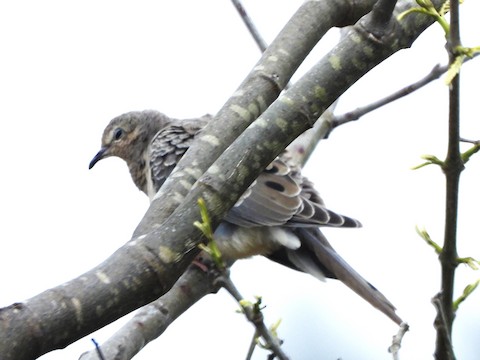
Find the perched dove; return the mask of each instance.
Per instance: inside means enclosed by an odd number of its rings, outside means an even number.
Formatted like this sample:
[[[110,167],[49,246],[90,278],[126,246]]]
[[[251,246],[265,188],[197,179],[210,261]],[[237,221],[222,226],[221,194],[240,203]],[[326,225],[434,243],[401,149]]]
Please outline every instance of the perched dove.
[[[259,176],[229,212],[213,234],[223,257],[231,259],[239,259],[255,255],[261,255],[294,269],[308,273],[321,280],[327,277],[340,280],[371,304],[399,325],[402,321],[395,311],[395,307],[374,287],[362,277],[342,259],[319,230],[318,226],[341,227],[361,227],[357,220],[338,214],[326,208],[322,200],[310,181],[301,175],[300,168],[290,162],[288,151],[283,151]],[[101,148],[89,164],[90,170],[99,160],[115,155],[126,161],[132,178],[137,187],[152,199],[190,145],[211,118],[208,114],[200,118],[182,120],[170,118],[160,112],[150,110],[125,113],[111,120],[103,134]]]

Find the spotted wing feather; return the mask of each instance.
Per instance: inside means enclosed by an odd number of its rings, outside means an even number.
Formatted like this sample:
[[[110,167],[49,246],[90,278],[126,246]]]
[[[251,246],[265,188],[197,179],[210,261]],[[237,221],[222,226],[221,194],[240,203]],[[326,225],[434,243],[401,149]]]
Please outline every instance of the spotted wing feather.
[[[155,191],[158,191],[192,143],[196,134],[202,129],[203,122],[199,121],[199,123],[183,121],[180,123],[171,125],[159,131],[153,139],[150,145],[150,165],[153,187]]]
[[[241,226],[276,226],[309,227],[325,226],[342,227],[357,227],[361,226],[357,220],[338,214],[326,208],[321,198],[314,188],[312,183],[300,174],[299,168],[288,165],[288,153],[284,152],[280,157],[274,160],[249,188],[227,215],[225,220]]]

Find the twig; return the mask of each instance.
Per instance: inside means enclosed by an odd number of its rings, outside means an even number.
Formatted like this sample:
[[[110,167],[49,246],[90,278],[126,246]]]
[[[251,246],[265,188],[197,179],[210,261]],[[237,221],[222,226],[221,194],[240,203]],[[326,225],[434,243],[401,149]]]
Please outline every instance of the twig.
[[[246,360],[250,360],[252,358],[253,354],[254,351],[257,345],[257,339],[259,335],[257,330],[255,329],[249,348],[247,353]]]
[[[470,143],[474,145],[478,145],[480,144],[480,140],[474,140],[466,139],[462,137],[460,139],[461,142]]]
[[[234,5],[245,24],[260,50],[262,54],[266,50],[268,46],[248,14],[242,4],[240,0],[232,0],[233,5]],[[288,89],[291,85],[290,82],[285,85],[284,90]]]
[[[379,100],[365,106],[357,108],[353,110],[337,116],[332,119],[332,130],[336,127],[352,121],[355,121],[366,114],[375,110],[392,102],[408,95],[423,87],[433,81],[438,79],[443,74],[448,71],[449,65],[443,65],[437,64],[432,69],[425,77]],[[463,63],[465,63],[471,60],[480,54],[476,53],[470,58],[466,58]],[[477,142],[465,140],[461,140],[476,144]]]
[[[402,323],[399,328],[397,334],[393,336],[392,343],[388,350],[391,353],[394,360],[398,360],[399,358],[399,351],[401,347],[401,343],[404,336],[409,329],[409,327],[407,323]]]
[[[436,64],[428,75],[414,83],[407,86],[379,100],[365,106],[356,108],[356,109],[335,117],[332,122],[332,129],[345,123],[357,120],[364,115],[396,100],[410,94],[431,82],[437,79],[448,70],[448,65],[444,65]]]
[[[437,311],[437,316],[435,319],[434,326],[437,332],[437,338],[441,333],[441,335],[445,342],[443,347],[447,350],[440,355],[445,359],[452,360],[456,359],[453,354],[453,349],[452,345],[445,312],[444,312],[441,299],[443,295],[442,293],[438,293],[432,300],[432,304],[433,304]]]
[[[263,39],[258,30],[250,18],[242,4],[240,0],[232,0],[232,2],[248,29],[255,41],[257,45],[262,53],[266,50],[267,46],[266,42]]]
[[[97,342],[93,337],[91,340],[95,346],[95,349],[98,356],[99,360],[105,360],[105,358],[98,343]]]
[[[229,276],[219,276],[217,280],[219,284],[227,290],[237,301],[241,306],[248,320],[255,326],[256,330],[266,342],[268,348],[281,360],[288,360],[288,356],[285,354],[277,337],[273,335],[271,331],[268,329],[263,320],[263,314],[252,306],[246,305],[244,299],[232,281]]]
[[[454,311],[457,311],[461,303],[464,301],[473,293],[480,283],[480,279],[477,279],[474,283],[468,284],[465,288],[463,292],[452,304]]]
[[[209,214],[205,202],[203,198],[199,198],[197,202],[200,210],[202,221],[195,221],[194,224],[204,235],[207,239],[207,244],[200,247],[209,255],[215,265],[214,271],[215,277],[214,284],[224,288],[235,298],[242,308],[247,318],[255,327],[257,333],[263,337],[266,343],[266,347],[272,351],[280,359],[288,359],[281,349],[281,344],[271,331],[268,330],[263,321],[263,315],[260,306],[260,299],[253,306],[245,302],[229,276],[229,270],[224,261],[221,253],[216,244]],[[248,360],[253,351],[251,344],[247,358]]]

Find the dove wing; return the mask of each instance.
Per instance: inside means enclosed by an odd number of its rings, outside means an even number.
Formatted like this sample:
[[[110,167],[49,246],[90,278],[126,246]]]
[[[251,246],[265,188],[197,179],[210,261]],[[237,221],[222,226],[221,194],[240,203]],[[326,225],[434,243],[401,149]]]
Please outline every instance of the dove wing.
[[[326,208],[321,198],[314,188],[312,183],[300,174],[300,170],[297,166],[289,165],[288,151],[285,151],[270,164],[249,187],[226,216],[225,220],[233,224],[246,227],[267,226],[311,227],[323,226],[346,227],[357,227],[361,226],[357,220],[338,214]],[[158,190],[173,170],[196,136],[206,124],[210,118],[204,118],[199,119],[179,120],[158,132],[150,144],[150,168],[154,192]]]
[[[182,120],[175,124],[172,124],[159,131],[151,141],[149,153],[150,155],[150,168],[153,187],[156,193],[168,177],[187,150],[193,141],[196,134],[199,133],[205,124],[205,122],[198,120]]]
[[[261,226],[315,227],[322,226],[347,227],[359,227],[362,225],[357,220],[338,214],[326,208],[321,198],[314,188],[312,183],[300,174],[299,168],[288,165],[288,152],[284,152],[281,156],[275,159],[247,190],[226,216],[225,220],[237,225],[246,227]]]

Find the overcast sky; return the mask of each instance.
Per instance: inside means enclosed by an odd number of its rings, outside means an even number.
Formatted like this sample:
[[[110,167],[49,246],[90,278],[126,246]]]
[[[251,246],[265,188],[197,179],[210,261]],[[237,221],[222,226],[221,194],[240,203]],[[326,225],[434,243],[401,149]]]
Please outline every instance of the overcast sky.
[[[0,253],[0,307],[19,302],[80,275],[105,259],[127,241],[148,206],[148,199],[132,184],[126,165],[119,159],[104,160],[89,172],[88,163],[99,148],[102,131],[111,118],[130,110],[157,109],[175,117],[191,117],[218,111],[259,58],[258,50],[229,1],[50,1],[3,2],[0,6],[1,47],[0,88],[3,131],[0,149],[3,175],[0,190],[2,219]],[[433,353],[435,336],[432,326],[435,313],[429,299],[439,290],[439,269],[434,252],[415,234],[415,226],[424,226],[438,243],[443,235],[444,177],[434,166],[415,171],[410,168],[422,162],[420,155],[433,153],[442,159],[446,151],[447,87],[440,80],[409,97],[336,130],[328,140],[322,142],[305,169],[331,209],[358,218],[365,226],[361,229],[327,229],[326,234],[339,253],[397,306],[399,315],[411,325],[401,350],[402,359],[429,359]],[[396,325],[336,280],[323,283],[260,258],[237,262],[232,275],[244,297],[263,296],[268,324],[283,319],[279,332],[287,352],[293,359],[388,359],[387,347],[397,330]],[[237,305],[223,292],[205,298],[173,324],[161,338],[148,346],[135,359],[244,359],[253,330],[236,311]],[[371,102],[424,76],[437,62],[446,63],[443,36],[439,26],[432,27],[409,50],[403,50],[372,71],[348,91],[338,108],[338,114]],[[477,155],[462,174],[459,228],[459,255],[480,257],[478,212],[480,163]],[[479,293],[463,304],[455,321],[454,342],[459,360],[478,359],[480,326]],[[268,43],[303,1],[248,0],[244,3]],[[474,61],[466,65],[462,74],[462,137],[480,139],[478,116],[478,64]],[[116,323],[62,350],[45,355],[42,360],[73,359],[92,347],[90,337],[102,343],[120,324]],[[480,46],[478,23],[479,2],[468,0],[462,7],[464,45]],[[480,276],[461,265],[458,272],[457,293]],[[323,40],[306,63],[313,64],[338,38],[334,31]],[[258,350],[255,359],[265,359],[265,353]]]

